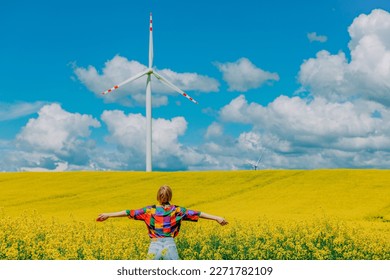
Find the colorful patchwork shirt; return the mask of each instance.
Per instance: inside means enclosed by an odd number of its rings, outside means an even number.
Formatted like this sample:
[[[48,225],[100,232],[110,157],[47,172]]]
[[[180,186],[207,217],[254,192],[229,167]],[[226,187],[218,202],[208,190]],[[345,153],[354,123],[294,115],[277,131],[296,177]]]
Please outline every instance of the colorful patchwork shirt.
[[[168,204],[164,206],[158,206],[154,205],[135,210],[126,210],[128,217],[137,220],[143,220],[148,228],[148,233],[150,238],[154,238],[175,237],[178,235],[180,229],[181,221],[198,221],[201,212],[187,209],[183,207]]]

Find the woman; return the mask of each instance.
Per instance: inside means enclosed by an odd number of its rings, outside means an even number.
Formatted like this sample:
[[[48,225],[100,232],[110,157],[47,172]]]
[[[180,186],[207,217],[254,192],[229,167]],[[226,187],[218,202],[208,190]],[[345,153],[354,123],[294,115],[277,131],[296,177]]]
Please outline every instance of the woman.
[[[151,239],[151,241],[148,252],[148,258],[153,259],[166,259],[175,260],[179,258],[174,238],[178,235],[182,221],[192,221],[196,222],[200,218],[208,219],[217,221],[222,226],[229,224],[224,218],[197,211],[191,210],[175,205],[171,205],[170,202],[172,198],[172,191],[170,187],[166,185],[160,187],[157,193],[157,200],[160,204],[156,205],[147,206],[143,208],[135,210],[126,210],[118,212],[108,213],[103,213],[98,216],[97,221],[101,222],[106,220],[111,217],[128,217],[137,220],[143,220],[148,228],[148,234]]]

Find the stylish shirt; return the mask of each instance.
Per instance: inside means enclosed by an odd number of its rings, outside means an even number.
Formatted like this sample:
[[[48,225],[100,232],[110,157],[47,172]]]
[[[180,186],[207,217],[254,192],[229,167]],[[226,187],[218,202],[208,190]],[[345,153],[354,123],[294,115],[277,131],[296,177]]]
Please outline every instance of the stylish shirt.
[[[168,204],[164,206],[158,206],[154,205],[135,210],[127,210],[128,217],[137,220],[143,220],[148,228],[148,234],[150,238],[154,238],[175,237],[178,235],[180,229],[181,221],[198,221],[201,212],[187,209],[183,207]]]

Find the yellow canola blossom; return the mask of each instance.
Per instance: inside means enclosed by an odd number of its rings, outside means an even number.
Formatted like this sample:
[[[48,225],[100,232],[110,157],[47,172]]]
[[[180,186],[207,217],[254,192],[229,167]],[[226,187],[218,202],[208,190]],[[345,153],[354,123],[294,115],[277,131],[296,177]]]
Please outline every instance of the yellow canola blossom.
[[[377,222],[350,222],[346,223],[336,219],[326,218],[314,218],[306,221],[276,220],[267,220],[263,219],[251,222],[231,221],[229,226],[223,228],[213,223],[202,222],[197,224],[186,223],[176,240],[180,258],[187,260],[216,260],[220,259],[231,260],[323,260],[390,259],[390,227],[383,223],[381,234],[372,231],[371,227],[378,227]],[[17,218],[3,217],[0,221],[0,259],[17,260],[31,259],[38,260],[102,260],[147,259],[147,253],[149,242],[145,227],[142,223],[134,221],[110,221],[103,223],[74,221],[65,223],[53,220],[47,220],[41,217],[36,213],[30,213]]]
[[[0,259],[67,260],[82,260],[87,259],[102,260],[147,259],[149,240],[145,225],[141,222],[124,218],[110,219],[103,223],[97,223],[95,219],[99,213],[141,208],[154,203],[157,189],[160,185],[169,184],[174,191],[172,203],[225,217],[230,223],[223,228],[213,221],[201,220],[197,223],[183,222],[180,233],[176,239],[180,259],[191,260],[212,260],[216,259],[237,260],[317,260],[390,259],[390,170],[264,170],[258,171],[183,172],[69,172],[47,173],[0,173]]]

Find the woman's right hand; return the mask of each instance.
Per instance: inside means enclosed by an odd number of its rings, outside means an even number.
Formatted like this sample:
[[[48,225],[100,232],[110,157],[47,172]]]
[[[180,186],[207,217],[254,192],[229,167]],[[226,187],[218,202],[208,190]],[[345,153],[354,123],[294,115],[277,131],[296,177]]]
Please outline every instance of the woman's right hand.
[[[109,217],[110,216],[104,213],[100,214],[99,213],[98,219],[97,217],[96,221],[101,222],[102,222],[108,219]]]

